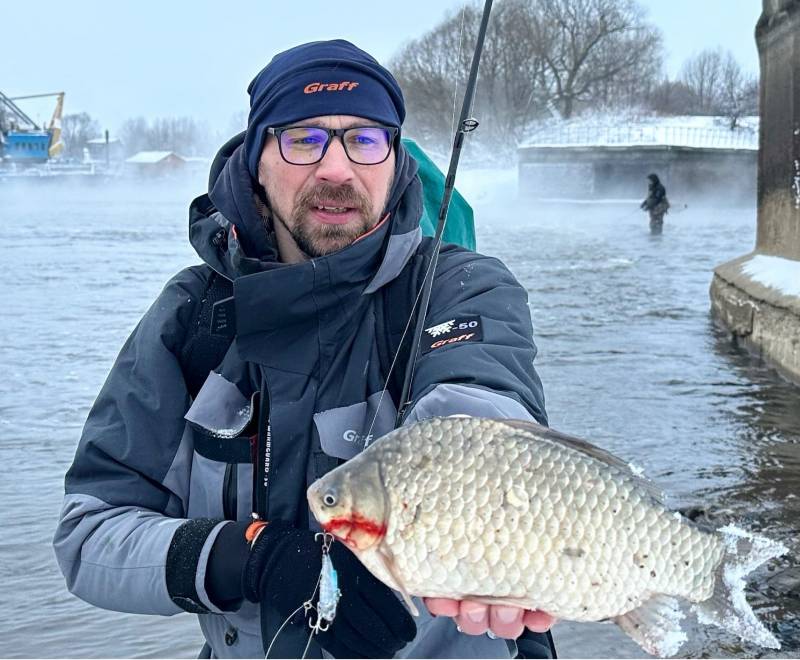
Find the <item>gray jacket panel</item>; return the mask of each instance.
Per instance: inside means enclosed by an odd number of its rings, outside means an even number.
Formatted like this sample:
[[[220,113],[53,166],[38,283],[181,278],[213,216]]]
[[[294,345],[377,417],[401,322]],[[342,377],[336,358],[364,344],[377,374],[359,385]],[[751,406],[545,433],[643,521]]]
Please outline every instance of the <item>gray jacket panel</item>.
[[[147,612],[153,614],[171,615],[182,611],[169,597],[164,576],[167,553],[175,531],[185,521],[131,506],[114,506],[88,495],[66,495],[54,543],[57,559],[70,591],[88,602],[103,608],[126,612]]]

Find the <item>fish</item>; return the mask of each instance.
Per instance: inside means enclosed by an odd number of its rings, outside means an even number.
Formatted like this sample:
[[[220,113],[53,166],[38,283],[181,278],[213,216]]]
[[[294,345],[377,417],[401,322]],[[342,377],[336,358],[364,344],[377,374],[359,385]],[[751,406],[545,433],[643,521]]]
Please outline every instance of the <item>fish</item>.
[[[315,481],[307,490],[308,506],[323,530],[345,544],[377,578],[400,594],[413,614],[419,614],[410,597],[449,598],[541,610],[561,620],[614,622],[649,654],[673,656],[688,637],[681,627],[683,601],[693,608],[701,624],[717,625],[751,642],[777,650],[781,643],[756,616],[744,596],[744,576],[763,563],[788,551],[783,544],[729,525],[716,530],[706,530],[666,506],[659,488],[620,458],[588,442],[528,421],[457,416],[431,418],[401,427],[378,439],[356,456]]]

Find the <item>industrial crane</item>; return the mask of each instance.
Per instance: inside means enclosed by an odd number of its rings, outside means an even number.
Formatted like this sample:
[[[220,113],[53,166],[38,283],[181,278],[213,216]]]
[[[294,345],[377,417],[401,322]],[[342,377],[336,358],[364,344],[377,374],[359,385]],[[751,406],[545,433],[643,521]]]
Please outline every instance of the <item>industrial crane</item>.
[[[29,95],[25,96],[9,97],[0,92],[0,155],[3,161],[26,163],[39,163],[44,162],[60,153],[64,146],[61,140],[61,121],[63,110],[64,92]],[[57,97],[56,106],[48,126],[40,126],[27,115],[15,102],[20,100],[50,97]]]

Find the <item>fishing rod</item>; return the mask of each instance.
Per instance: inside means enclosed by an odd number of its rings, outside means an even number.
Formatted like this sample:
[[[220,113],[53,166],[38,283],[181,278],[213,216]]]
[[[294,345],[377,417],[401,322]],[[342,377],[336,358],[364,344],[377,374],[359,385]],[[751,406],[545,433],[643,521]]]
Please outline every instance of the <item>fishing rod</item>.
[[[410,394],[422,333],[424,328],[432,290],[434,276],[442,243],[442,237],[446,223],[450,203],[455,183],[455,178],[464,137],[478,127],[479,122],[469,116],[474,100],[478,71],[492,4],[492,0],[486,0],[484,6],[479,30],[461,110],[458,126],[454,141],[434,238],[434,247],[421,289],[422,295],[410,351],[405,371],[404,381],[395,424],[395,428],[401,426],[404,413],[410,402]]]

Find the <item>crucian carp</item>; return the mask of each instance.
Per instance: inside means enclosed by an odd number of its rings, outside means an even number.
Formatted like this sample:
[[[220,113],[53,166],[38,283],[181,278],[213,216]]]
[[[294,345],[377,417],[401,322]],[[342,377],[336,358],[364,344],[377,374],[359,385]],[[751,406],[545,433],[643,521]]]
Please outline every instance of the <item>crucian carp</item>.
[[[679,600],[691,603],[702,624],[714,624],[765,647],[779,648],[779,642],[756,617],[744,596],[744,576],[762,563],[787,551],[781,544],[730,526],[708,532],[663,504],[659,490],[620,459],[591,444],[526,421],[451,417],[434,418],[399,428],[312,484],[308,491],[309,506],[324,530],[346,544],[375,576],[402,594],[413,613],[417,612],[409,596],[467,599],[541,610],[563,620],[615,622],[650,654],[674,655],[686,639]]]

